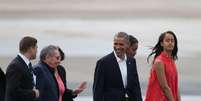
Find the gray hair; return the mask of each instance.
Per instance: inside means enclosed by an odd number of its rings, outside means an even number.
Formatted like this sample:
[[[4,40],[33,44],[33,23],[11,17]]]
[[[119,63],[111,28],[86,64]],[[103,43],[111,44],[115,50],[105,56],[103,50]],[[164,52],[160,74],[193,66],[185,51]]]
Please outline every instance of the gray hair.
[[[115,34],[114,39],[117,37],[118,39],[119,37],[124,38],[128,43],[129,41],[129,35],[127,33],[123,32],[117,32],[119,33]]]
[[[49,45],[45,47],[41,50],[40,55],[40,61],[42,61],[46,59],[46,56],[51,55],[53,54],[55,50],[58,50],[58,47],[53,45]]]

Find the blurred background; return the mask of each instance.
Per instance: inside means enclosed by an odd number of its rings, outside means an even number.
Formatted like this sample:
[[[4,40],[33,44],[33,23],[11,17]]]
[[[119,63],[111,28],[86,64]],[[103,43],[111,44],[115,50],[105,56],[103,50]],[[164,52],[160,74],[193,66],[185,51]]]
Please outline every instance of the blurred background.
[[[45,46],[52,44],[60,46],[66,54],[66,59],[62,64],[66,67],[68,86],[70,88],[75,88],[82,81],[88,81],[88,86],[87,90],[83,92],[77,100],[82,101],[91,101],[93,77],[96,61],[103,56],[113,51],[112,44],[114,34],[120,31],[123,31],[136,37],[139,41],[139,48],[136,57],[138,68],[138,72],[142,90],[142,94],[145,95],[151,65],[146,62],[147,55],[150,53],[149,47],[155,45],[161,32],[171,30],[177,34],[179,49],[178,55],[180,60],[176,61],[179,75],[179,85],[182,97],[182,99],[188,99],[185,101],[201,101],[201,89],[199,88],[201,85],[200,75],[201,69],[201,48],[199,45],[201,41],[201,0],[0,0],[0,45],[1,49],[0,56],[0,66],[5,72],[9,62],[15,57],[18,52],[18,45],[19,41],[22,37],[27,35],[35,37],[38,39],[38,57],[41,49]],[[34,63],[38,63],[38,58],[34,62]],[[185,97],[187,96],[191,96],[190,98]]]

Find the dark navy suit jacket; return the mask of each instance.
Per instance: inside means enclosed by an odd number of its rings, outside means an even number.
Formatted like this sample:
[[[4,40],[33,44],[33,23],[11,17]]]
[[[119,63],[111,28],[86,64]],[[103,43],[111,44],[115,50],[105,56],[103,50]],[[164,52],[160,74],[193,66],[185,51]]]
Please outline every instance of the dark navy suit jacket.
[[[93,92],[93,100],[96,101],[122,101],[125,96],[125,93],[127,93],[130,101],[142,101],[141,91],[140,88],[138,76],[137,72],[135,59],[131,58],[127,58],[127,86],[125,89],[124,87],[120,70],[115,56],[113,52],[97,61],[97,62],[94,75]]]
[[[59,99],[59,94],[58,85],[54,76],[54,70],[50,68],[47,64],[43,62],[39,62],[38,64],[34,66],[34,72],[36,76],[36,88],[38,88],[40,92],[40,96],[38,100],[36,101],[58,101]],[[58,72],[63,82],[66,89],[65,88],[65,92],[62,98],[63,101],[73,101],[73,98],[76,97],[72,95],[72,90],[68,89],[67,90],[66,83],[66,72],[64,68],[60,65],[57,67],[58,71]]]

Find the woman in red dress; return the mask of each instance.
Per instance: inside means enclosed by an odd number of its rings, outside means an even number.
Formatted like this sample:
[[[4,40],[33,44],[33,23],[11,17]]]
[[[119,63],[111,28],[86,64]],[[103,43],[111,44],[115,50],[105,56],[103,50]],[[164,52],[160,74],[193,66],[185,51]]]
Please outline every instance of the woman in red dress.
[[[152,66],[149,80],[148,87],[145,98],[145,101],[181,101],[179,92],[178,83],[178,76],[175,63],[174,61],[177,60],[177,53],[178,49],[177,44],[177,39],[175,34],[171,31],[167,31],[167,32],[162,33],[159,38],[158,42],[154,47],[151,53],[148,57],[147,59],[149,60],[150,56],[154,54],[155,54]]]

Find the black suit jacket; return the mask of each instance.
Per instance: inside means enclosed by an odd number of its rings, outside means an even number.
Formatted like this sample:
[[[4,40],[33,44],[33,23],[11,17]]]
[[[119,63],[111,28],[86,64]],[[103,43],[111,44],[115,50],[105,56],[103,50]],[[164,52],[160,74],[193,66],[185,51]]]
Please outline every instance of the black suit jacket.
[[[121,74],[116,58],[113,52],[108,55],[104,57],[97,61],[97,62],[94,75],[93,92],[93,100],[96,101],[122,101],[125,96],[125,93],[127,93],[129,97],[130,101],[142,101],[141,92],[138,77],[135,60],[130,58],[127,58],[127,86],[128,87],[124,88]]]
[[[4,101],[5,93],[5,83],[6,85],[5,75],[3,71],[2,71],[0,67],[0,101]]]
[[[40,96],[37,101],[58,101],[59,99],[59,92],[58,85],[56,79],[54,75],[54,70],[50,68],[47,64],[43,62],[39,62],[38,64],[34,66],[35,68],[34,67],[34,72],[36,75],[37,80],[36,87],[37,88],[38,88],[40,92]],[[72,90],[66,88],[66,72],[64,68],[62,66],[58,66],[58,68],[57,66],[58,72],[63,82],[66,89],[64,94],[63,97],[63,101],[73,101],[73,97],[74,97],[72,94]]]
[[[33,90],[32,90],[34,85],[33,82],[33,77],[31,73],[28,69],[28,67],[24,61],[20,56],[17,56],[8,66],[6,73],[6,92],[5,101],[33,101],[35,97],[35,94]]]

